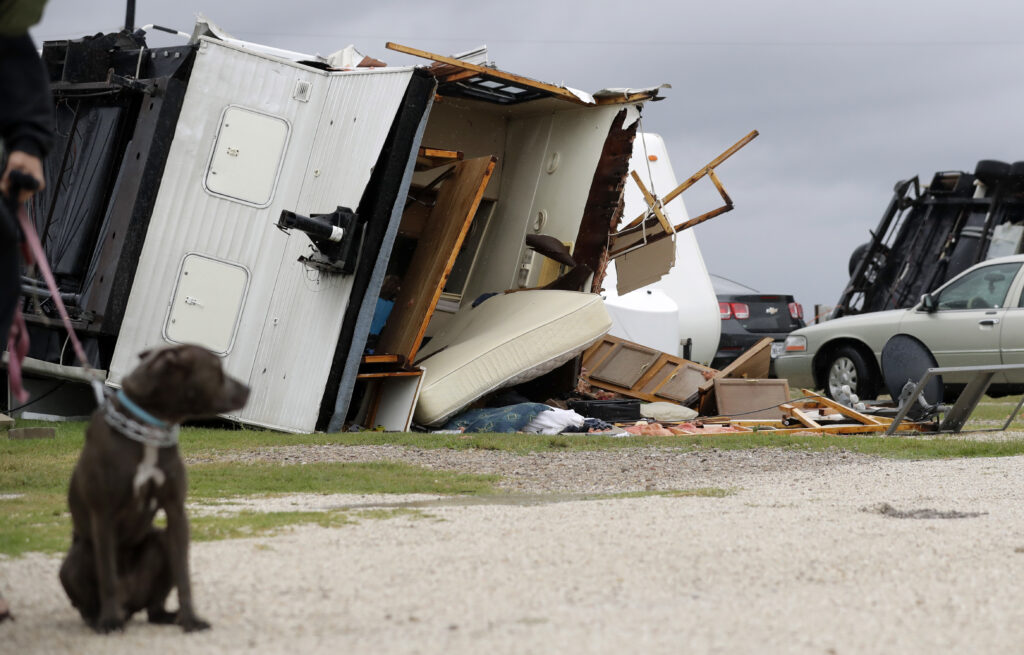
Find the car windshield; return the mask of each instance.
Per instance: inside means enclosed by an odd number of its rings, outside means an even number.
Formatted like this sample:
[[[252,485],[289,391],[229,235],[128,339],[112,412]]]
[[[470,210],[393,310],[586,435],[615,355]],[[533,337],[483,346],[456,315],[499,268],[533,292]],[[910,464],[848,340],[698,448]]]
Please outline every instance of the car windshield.
[[[954,310],[996,308],[1003,307],[1010,286],[1021,265],[1020,261],[983,267],[970,272],[950,284],[939,292],[936,299],[938,310]]]

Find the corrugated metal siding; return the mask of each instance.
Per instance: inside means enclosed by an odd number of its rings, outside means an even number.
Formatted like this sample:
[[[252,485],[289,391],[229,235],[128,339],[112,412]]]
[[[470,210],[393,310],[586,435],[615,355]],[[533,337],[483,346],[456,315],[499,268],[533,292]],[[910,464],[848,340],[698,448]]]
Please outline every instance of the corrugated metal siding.
[[[356,208],[411,76],[410,69],[326,73],[207,40],[200,49],[187,92],[111,366],[109,379],[115,384],[135,366],[137,352],[163,343],[162,330],[182,257],[193,251],[246,266],[253,274],[234,347],[224,360],[226,371],[253,386],[250,402],[235,418],[248,423],[292,431],[313,430],[350,288],[351,278],[317,273],[297,263],[298,256],[310,253],[308,237],[298,231],[285,234],[274,226],[282,208],[305,214],[330,212],[340,205]],[[282,117],[292,125],[279,181],[269,208],[256,208],[207,193],[202,184],[223,109],[232,104]],[[309,103],[292,100],[292,91],[299,78],[313,84]]]

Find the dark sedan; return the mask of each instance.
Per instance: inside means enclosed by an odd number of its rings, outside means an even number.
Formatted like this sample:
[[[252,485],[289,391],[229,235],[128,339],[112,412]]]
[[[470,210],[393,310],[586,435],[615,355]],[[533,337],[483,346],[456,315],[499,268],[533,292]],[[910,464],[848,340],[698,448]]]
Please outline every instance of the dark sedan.
[[[791,295],[763,294],[750,287],[722,277],[711,274],[711,281],[719,302],[720,317],[722,321],[719,347],[711,366],[719,369],[723,368],[758,341],[769,336],[774,340],[772,347],[772,360],[781,353],[786,336],[793,330],[804,327],[803,308]]]

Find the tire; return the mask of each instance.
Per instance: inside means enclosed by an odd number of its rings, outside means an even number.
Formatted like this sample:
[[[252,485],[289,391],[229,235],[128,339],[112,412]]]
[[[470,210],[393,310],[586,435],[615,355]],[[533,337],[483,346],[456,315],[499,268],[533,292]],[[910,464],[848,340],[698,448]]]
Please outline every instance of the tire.
[[[996,160],[981,160],[977,162],[975,170],[975,177],[990,186],[1004,180],[1010,173],[1011,166],[1008,163]]]
[[[867,253],[871,245],[870,243],[863,243],[854,249],[850,257],[848,265],[848,275],[852,277],[857,266]]]
[[[874,377],[873,369],[859,350],[851,346],[845,345],[836,349],[830,356],[826,366],[824,384],[826,395],[834,400],[841,402],[848,402],[848,398],[841,388],[845,385],[849,385],[851,391],[861,399],[874,399],[877,395],[877,383]]]

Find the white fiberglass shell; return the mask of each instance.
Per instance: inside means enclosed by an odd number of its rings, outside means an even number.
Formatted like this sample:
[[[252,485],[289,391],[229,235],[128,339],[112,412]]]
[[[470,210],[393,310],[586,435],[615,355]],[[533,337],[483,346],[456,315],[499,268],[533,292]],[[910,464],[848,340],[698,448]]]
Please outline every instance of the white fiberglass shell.
[[[609,265],[605,279],[602,284],[607,306],[619,308],[612,311],[621,316],[628,306],[642,305],[647,289],[659,289],[677,304],[678,335],[681,340],[692,339],[690,360],[709,364],[717,350],[721,332],[721,323],[716,296],[693,229],[689,228],[677,234],[675,264],[669,273],[656,282],[626,294],[620,299],[615,289],[616,283],[614,264]],[[663,139],[658,134],[637,132],[629,169],[637,171],[646,186],[661,198],[678,185]],[[642,213],[646,206],[642,194],[630,176],[624,192],[624,220],[628,221]],[[665,212],[671,223],[678,224],[688,219],[682,197],[678,197],[666,205]],[[673,354],[684,355],[681,343],[677,350],[668,351]],[[611,334],[628,338],[612,329]],[[619,302],[629,297],[630,302]],[[651,347],[658,347],[653,344],[643,343]],[[651,162],[650,156],[657,158]]]
[[[352,277],[318,272],[297,260],[311,251],[308,236],[296,230],[286,234],[275,226],[283,208],[302,214],[329,213],[340,205],[356,209],[406,90],[413,69],[391,68],[327,72],[203,37],[198,50],[109,371],[109,381],[115,385],[136,366],[139,351],[168,343],[164,332],[185,256],[198,255],[243,268],[250,273],[235,333],[223,361],[226,372],[248,383],[253,389],[247,406],[230,417],[243,422],[287,431],[308,432],[314,429],[351,287]],[[272,156],[285,140],[278,173],[262,163],[258,192],[242,198],[228,197],[249,193],[205,185],[212,165],[248,155],[247,146]],[[247,110],[287,128],[286,139],[279,128],[266,135],[273,143],[253,143],[259,132],[220,145],[240,152],[214,153],[227,108]],[[225,343],[222,332],[209,344],[193,333],[193,340],[212,347]],[[272,189],[266,189],[271,172],[276,172]]]

